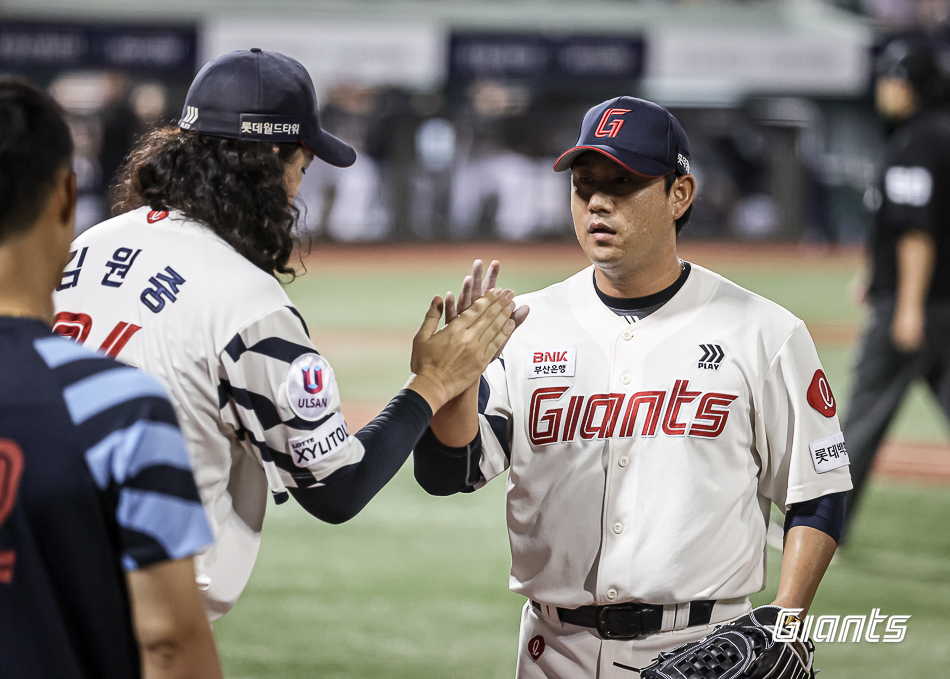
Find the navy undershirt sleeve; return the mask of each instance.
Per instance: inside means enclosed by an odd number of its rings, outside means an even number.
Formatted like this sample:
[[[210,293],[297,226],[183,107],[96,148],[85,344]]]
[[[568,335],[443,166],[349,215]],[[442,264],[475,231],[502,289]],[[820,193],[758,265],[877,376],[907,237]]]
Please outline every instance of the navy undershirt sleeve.
[[[791,505],[786,514],[784,528],[786,535],[793,526],[807,526],[826,533],[838,543],[840,540],[844,524],[846,504],[846,492],[837,492],[807,501]]]
[[[464,447],[449,447],[440,441],[428,427],[414,450],[414,475],[420,486],[431,495],[444,496],[460,492],[470,492],[474,490],[474,485],[482,479],[479,465],[482,449],[481,434],[477,433],[474,440]]]
[[[397,394],[376,418],[353,435],[364,445],[365,453],[361,461],[338,470],[321,481],[321,485],[308,488],[288,488],[291,495],[311,514],[329,523],[338,524],[353,518],[392,478],[404,463],[421,436],[426,431],[433,414],[427,401],[413,390],[404,389]]]

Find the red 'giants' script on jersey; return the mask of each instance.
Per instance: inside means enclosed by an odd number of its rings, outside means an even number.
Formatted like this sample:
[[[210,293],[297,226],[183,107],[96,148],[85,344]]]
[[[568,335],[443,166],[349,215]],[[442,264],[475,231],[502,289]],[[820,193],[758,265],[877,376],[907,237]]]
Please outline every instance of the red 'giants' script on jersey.
[[[815,373],[807,391],[807,401],[814,409],[827,418],[833,417],[836,413],[836,402],[829,383],[823,371],[819,369]]]
[[[706,438],[716,438],[723,432],[729,414],[728,407],[738,397],[730,394],[711,392],[689,391],[689,380],[676,380],[671,390],[644,391],[631,394],[619,393],[596,394],[589,396],[575,395],[559,407],[548,407],[549,402],[560,400],[569,387],[548,387],[535,390],[531,396],[529,410],[529,438],[532,444],[541,445],[574,440],[578,435],[582,439],[599,439],[615,437],[655,436],[658,429],[668,436],[686,436]],[[683,406],[697,402],[691,418]]]
[[[147,221],[150,223],[154,223],[161,220],[166,218],[170,214],[166,211],[150,211],[147,216]]]

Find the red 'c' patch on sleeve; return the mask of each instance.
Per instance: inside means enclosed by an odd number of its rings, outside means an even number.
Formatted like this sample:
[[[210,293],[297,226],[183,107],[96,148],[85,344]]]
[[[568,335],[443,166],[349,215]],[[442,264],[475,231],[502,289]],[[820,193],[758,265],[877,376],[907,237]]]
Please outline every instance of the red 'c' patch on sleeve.
[[[823,371],[819,369],[815,373],[809,386],[807,392],[807,400],[810,405],[823,416],[830,418],[836,414],[836,401],[831,389],[830,385]]]

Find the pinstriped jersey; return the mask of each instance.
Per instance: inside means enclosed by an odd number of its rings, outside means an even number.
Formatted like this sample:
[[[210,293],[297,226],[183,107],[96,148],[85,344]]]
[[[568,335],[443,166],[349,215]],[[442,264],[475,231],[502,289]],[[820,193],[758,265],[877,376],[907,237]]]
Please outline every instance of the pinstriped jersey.
[[[485,373],[480,391],[481,485],[508,469],[507,514],[512,556],[511,589],[533,600],[564,607],[634,601],[661,604],[746,597],[765,586],[765,537],[771,502],[785,510],[792,504],[851,488],[847,454],[836,413],[836,404],[806,326],[786,310],[694,264],[682,288],[660,309],[632,324],[606,307],[597,296],[591,268],[545,290],[518,297],[532,312]]]
[[[229,610],[246,584],[257,555],[268,487],[279,503],[287,499],[287,487],[312,487],[334,472],[362,460],[363,445],[347,433],[332,367],[315,350],[304,322],[277,280],[252,264],[206,227],[188,220],[178,213],[152,212],[143,207],[100,224],[78,237],[56,298],[57,330],[153,374],[169,391],[187,441],[197,481],[215,533],[215,545],[197,559],[199,584],[204,588],[209,615],[214,619]]]
[[[51,334],[48,326],[38,321],[0,317],[0,476],[0,665],[4,677],[117,678],[139,677],[139,661],[123,573],[188,556],[207,547],[213,539],[191,471],[183,439],[164,389],[152,377]]]

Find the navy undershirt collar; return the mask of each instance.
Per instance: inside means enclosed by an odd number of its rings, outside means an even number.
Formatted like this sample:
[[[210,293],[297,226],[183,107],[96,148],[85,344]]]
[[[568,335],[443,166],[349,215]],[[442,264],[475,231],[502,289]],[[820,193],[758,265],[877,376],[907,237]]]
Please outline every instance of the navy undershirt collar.
[[[683,262],[681,274],[675,282],[666,288],[656,293],[641,297],[625,298],[609,296],[597,287],[596,278],[594,280],[595,291],[602,302],[609,308],[613,310],[627,312],[635,312],[649,309],[654,310],[669,301],[684,285],[691,270],[689,262]]]

